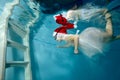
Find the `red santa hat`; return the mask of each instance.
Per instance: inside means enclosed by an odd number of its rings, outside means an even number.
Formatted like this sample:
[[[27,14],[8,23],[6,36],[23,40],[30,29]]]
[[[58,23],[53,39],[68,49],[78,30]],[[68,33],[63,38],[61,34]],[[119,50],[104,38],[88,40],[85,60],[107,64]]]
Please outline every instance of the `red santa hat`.
[[[53,35],[53,37],[58,38],[63,36],[68,33],[67,32],[67,31],[66,27],[62,27],[64,26],[60,27],[54,30]]]
[[[67,30],[70,29],[76,28],[76,25],[71,23],[67,23],[67,24],[62,26],[55,29],[53,35],[54,37],[60,33],[61,34],[67,34]]]
[[[56,21],[56,23],[64,25],[68,22],[66,18],[62,16],[64,15],[60,14],[57,14],[59,15],[55,15],[54,18]]]
[[[57,14],[59,15],[55,15],[54,18],[56,21],[56,23],[63,25],[62,26],[57,28],[56,30],[55,28],[53,35],[54,37],[59,36],[60,37],[66,34],[67,34],[67,30],[70,29],[76,28],[77,27],[76,23],[78,22],[74,22],[74,24],[68,22],[66,18],[61,15],[63,14]]]

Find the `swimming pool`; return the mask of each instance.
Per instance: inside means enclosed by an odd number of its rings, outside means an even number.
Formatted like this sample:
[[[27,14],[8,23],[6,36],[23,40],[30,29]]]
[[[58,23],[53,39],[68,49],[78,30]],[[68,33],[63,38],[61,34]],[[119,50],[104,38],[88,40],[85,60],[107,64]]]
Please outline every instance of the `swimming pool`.
[[[61,44],[56,41],[55,41],[52,35],[55,28],[59,26],[55,21],[52,16],[63,11],[61,10],[53,14],[45,14],[39,11],[29,8],[29,7],[24,0],[21,0],[20,5],[15,7],[15,8],[12,15],[11,14],[11,18],[17,21],[21,25],[27,25],[31,26],[30,29],[30,52],[31,60],[32,74],[33,80],[119,80],[120,78],[119,74],[120,72],[120,61],[119,63],[120,57],[120,51],[120,41],[115,41],[110,44],[110,51],[106,52],[104,56],[95,56],[95,58],[90,58],[85,55],[80,51],[78,55],[73,54],[73,47],[65,48],[56,48],[56,45]],[[6,71],[6,79],[4,80],[24,80],[24,72],[23,68],[8,68]],[[83,21],[79,21],[78,24],[80,26],[78,29],[82,30],[87,27],[91,26],[95,26],[99,27],[101,26],[104,28],[105,23],[103,18],[99,18],[93,17],[89,22]],[[114,33],[115,35],[120,34],[120,22],[119,24],[120,18],[120,14],[119,16],[120,11],[120,7],[117,7],[117,8],[111,11],[112,16],[113,16],[112,20],[113,20]],[[7,60],[23,60],[23,56],[22,52],[12,48],[8,48],[7,56]],[[21,38],[20,38],[12,32],[8,34],[13,37],[12,38],[14,40],[19,42],[22,43]],[[111,2],[108,6],[109,9],[118,4],[119,3]],[[69,33],[75,33],[75,30],[70,30]],[[0,0],[0,4],[7,3],[8,1],[2,3]],[[34,21],[32,22],[34,23],[29,23],[30,20]],[[3,9],[3,4],[0,8]],[[20,27],[24,28],[26,27],[22,26]],[[2,13],[2,9],[1,11],[0,13]],[[11,37],[8,36],[10,39]],[[102,20],[101,21],[101,22],[98,21]],[[11,1],[13,0],[8,0]]]

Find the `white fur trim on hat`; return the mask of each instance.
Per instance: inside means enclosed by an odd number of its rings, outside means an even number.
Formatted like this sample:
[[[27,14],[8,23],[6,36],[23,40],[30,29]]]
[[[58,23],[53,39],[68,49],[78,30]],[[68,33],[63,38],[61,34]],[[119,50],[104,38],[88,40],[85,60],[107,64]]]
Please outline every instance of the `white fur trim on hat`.
[[[59,16],[61,14],[57,14],[52,17],[56,20],[56,16]]]
[[[55,37],[55,35],[57,39],[60,38],[64,38],[66,34],[65,33],[61,33],[53,32],[53,37]]]
[[[54,32],[53,33],[53,37],[57,35],[55,34],[60,35],[65,35],[66,33]]]
[[[53,32],[53,37],[56,37],[54,36],[58,33],[57,32]]]
[[[77,28],[79,26],[75,25],[74,24],[74,28]]]

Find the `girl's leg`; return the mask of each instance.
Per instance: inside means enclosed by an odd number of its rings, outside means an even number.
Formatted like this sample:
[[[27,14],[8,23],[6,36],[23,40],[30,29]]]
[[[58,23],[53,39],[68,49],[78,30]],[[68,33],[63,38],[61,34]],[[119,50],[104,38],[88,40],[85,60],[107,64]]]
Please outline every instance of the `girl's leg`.
[[[112,36],[113,34],[112,23],[111,18],[111,14],[110,13],[106,13],[105,16],[107,22],[106,25],[106,31],[108,35],[108,36]]]
[[[109,41],[112,41],[120,39],[120,35],[116,36],[113,36],[113,30],[112,25],[111,14],[110,13],[106,13],[105,16],[107,22],[106,25],[106,29],[107,35],[106,36],[113,38]]]

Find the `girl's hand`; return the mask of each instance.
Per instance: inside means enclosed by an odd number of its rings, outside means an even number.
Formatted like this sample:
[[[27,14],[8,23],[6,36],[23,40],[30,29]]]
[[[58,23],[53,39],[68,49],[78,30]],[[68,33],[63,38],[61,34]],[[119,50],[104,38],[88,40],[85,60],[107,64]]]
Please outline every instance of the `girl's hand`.
[[[78,54],[78,50],[76,48],[74,51],[75,54]]]

